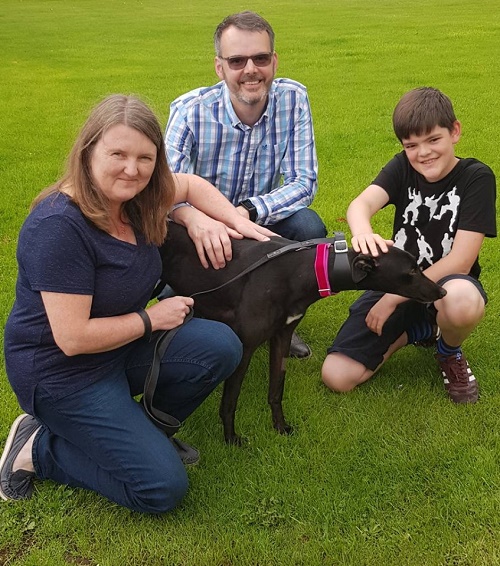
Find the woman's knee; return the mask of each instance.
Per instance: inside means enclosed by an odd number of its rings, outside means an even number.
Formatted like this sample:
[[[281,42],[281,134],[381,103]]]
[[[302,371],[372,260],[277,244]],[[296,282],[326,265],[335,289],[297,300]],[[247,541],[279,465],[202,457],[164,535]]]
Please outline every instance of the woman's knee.
[[[223,371],[228,376],[234,372],[238,366],[241,360],[243,352],[243,346],[239,338],[230,327],[224,324],[220,323],[221,325],[218,345],[219,349],[219,357],[224,367]]]
[[[237,335],[232,331],[230,327],[222,323],[213,321],[205,321],[210,323],[210,330],[206,332],[205,339],[202,347],[198,352],[196,356],[197,362],[193,367],[196,371],[190,380],[191,385],[196,384],[196,394],[193,390],[193,399],[198,394],[206,396],[219,384],[232,375],[238,366],[241,360],[243,351],[243,346]],[[205,371],[200,371],[202,367]]]
[[[220,381],[232,374],[241,361],[243,348],[240,340],[230,327],[223,323],[211,320],[201,319],[192,319],[188,325],[183,335],[184,347],[180,354],[175,353],[174,357],[180,359],[191,360],[197,365],[206,369],[213,379]]]
[[[160,472],[159,468],[156,473],[150,477],[148,482],[141,481],[140,485],[130,488],[129,496],[130,504],[130,508],[136,511],[144,513],[159,514],[169,512],[179,505],[188,491],[189,484],[187,474],[183,466],[181,470],[173,475],[171,471],[164,470]]]

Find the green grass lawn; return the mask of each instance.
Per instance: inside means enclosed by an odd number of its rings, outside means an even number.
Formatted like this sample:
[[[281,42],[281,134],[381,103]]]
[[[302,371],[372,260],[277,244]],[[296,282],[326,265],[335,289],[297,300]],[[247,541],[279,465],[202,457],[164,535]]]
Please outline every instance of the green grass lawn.
[[[313,304],[301,325],[301,333],[315,352],[309,361],[290,360],[283,407],[295,433],[284,438],[273,431],[267,406],[267,348],[261,348],[254,357],[240,399],[236,427],[249,441],[243,448],[225,446],[218,417],[219,390],[186,422],[182,436],[200,449],[203,461],[189,472],[191,488],[181,508],[166,516],[139,516],[90,493],[43,482],[29,502],[0,503],[0,565],[157,566],[286,566],[290,565],[463,566],[500,564],[500,399],[498,337],[500,255],[496,240],[487,240],[482,254],[483,282],[490,296],[486,318],[466,343],[465,351],[481,387],[481,400],[476,406],[454,406],[446,399],[432,352],[410,347],[398,353],[375,379],[348,395],[334,395],[321,384],[319,374],[324,354],[357,294],[350,292]],[[2,110],[0,124],[0,329],[4,326],[14,298],[16,238],[33,196],[57,178],[73,140],[91,107],[109,92],[135,93],[149,102],[165,125],[170,100],[191,88],[214,83],[212,34],[224,15],[244,9],[255,9],[271,22],[277,35],[278,76],[288,76],[307,84],[312,105],[320,167],[320,188],[315,205],[331,231],[348,228],[343,215],[349,202],[400,148],[391,130],[391,113],[402,93],[416,86],[437,86],[452,98],[464,132],[456,154],[478,157],[500,173],[498,125],[500,121],[498,57],[500,50],[500,1],[471,0],[327,0],[228,2],[141,0],[2,0],[0,7],[0,98]],[[20,409],[8,383],[2,358],[0,369],[0,446]],[[389,237],[392,217],[389,209],[376,218],[375,229]]]

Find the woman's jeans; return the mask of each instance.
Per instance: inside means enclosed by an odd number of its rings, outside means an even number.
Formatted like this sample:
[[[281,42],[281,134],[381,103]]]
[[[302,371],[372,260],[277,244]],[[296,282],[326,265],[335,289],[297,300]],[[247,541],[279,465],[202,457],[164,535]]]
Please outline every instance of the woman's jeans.
[[[187,473],[169,438],[149,420],[141,405],[132,398],[141,393],[152,359],[154,344],[140,340],[132,345],[127,360],[108,377],[64,398],[55,400],[41,383],[35,392],[35,416],[43,424],[33,445],[33,459],[37,478],[50,479],[62,484],[90,489],[125,507],[141,512],[160,513],[174,508],[184,496],[188,487]],[[241,343],[231,329],[222,323],[193,318],[178,330],[163,357],[154,402],[155,407],[183,421],[196,409],[218,384],[233,373],[240,361],[242,353]]]

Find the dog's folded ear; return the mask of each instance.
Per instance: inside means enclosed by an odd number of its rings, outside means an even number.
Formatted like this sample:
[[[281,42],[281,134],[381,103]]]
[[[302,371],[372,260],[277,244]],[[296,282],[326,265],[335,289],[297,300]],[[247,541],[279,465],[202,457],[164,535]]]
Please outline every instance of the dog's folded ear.
[[[367,254],[360,254],[352,261],[352,278],[354,283],[358,283],[364,279],[368,274],[379,266],[378,260],[372,256]]]

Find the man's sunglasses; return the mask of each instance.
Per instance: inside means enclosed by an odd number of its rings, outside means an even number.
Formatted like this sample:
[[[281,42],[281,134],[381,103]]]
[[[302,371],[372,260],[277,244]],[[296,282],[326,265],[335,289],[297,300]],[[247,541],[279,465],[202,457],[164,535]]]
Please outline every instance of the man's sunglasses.
[[[229,68],[233,70],[239,70],[244,69],[247,64],[248,60],[251,59],[254,65],[258,67],[266,67],[272,62],[273,52],[268,53],[261,53],[247,57],[248,56],[241,56],[225,57],[219,56],[219,60],[220,59],[227,61]]]

